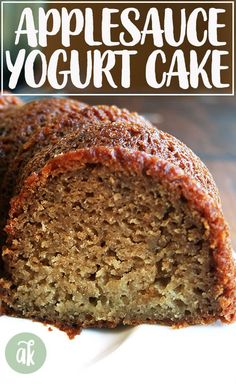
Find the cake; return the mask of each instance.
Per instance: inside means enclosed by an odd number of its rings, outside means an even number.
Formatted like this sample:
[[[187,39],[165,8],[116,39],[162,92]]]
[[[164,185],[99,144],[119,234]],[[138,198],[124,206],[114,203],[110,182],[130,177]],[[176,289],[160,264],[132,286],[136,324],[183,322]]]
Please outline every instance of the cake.
[[[82,327],[115,327],[120,324],[134,325],[144,323],[154,323],[178,326],[209,323],[219,319],[228,323],[235,319],[236,305],[236,270],[232,255],[228,226],[224,219],[218,191],[214,181],[206,167],[193,152],[176,138],[161,131],[135,113],[108,106],[83,106],[77,110],[58,113],[51,119],[46,110],[42,114],[47,123],[34,129],[24,138],[26,127],[22,121],[17,131],[17,157],[9,162],[5,180],[11,180],[11,199],[6,228],[7,238],[2,254],[4,274],[0,281],[0,293],[2,301],[2,313],[43,321],[72,329]],[[17,124],[12,129],[14,137]],[[8,133],[12,125],[7,123]]]

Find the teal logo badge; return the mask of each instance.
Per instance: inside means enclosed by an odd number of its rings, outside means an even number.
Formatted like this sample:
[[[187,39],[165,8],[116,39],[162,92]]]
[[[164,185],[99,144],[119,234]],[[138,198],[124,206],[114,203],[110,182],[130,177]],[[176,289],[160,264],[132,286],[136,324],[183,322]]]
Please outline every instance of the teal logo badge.
[[[32,373],[36,371],[41,368],[45,361],[46,357],[46,348],[44,343],[39,337],[34,334],[30,333],[19,333],[10,339],[6,346],[5,350],[5,354],[6,360],[8,364],[14,371],[25,374]]]

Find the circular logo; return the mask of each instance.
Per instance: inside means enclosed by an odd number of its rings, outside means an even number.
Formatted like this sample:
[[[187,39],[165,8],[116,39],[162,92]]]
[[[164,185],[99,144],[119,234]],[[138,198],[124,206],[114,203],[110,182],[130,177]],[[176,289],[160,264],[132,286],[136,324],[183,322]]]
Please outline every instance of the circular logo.
[[[45,361],[46,357],[46,348],[44,343],[39,337],[34,334],[30,333],[19,333],[10,339],[6,346],[5,351],[5,355],[7,362],[12,369],[17,372],[25,374],[32,373],[36,371],[41,368]]]

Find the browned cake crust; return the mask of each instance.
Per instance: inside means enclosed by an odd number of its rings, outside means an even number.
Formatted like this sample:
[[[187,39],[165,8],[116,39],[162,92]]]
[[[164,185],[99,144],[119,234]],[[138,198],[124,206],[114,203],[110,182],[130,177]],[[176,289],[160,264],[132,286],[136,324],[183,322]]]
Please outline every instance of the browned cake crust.
[[[0,166],[0,179],[2,183],[2,180],[3,176],[6,169],[6,153],[11,149],[8,145],[7,141],[5,141],[5,125],[3,121],[5,120],[5,116],[9,113],[13,116],[15,115],[17,110],[23,105],[23,102],[18,98],[10,94],[8,95],[10,96],[0,96],[0,157],[1,161]]]
[[[32,201],[36,195],[38,189],[44,186],[50,178],[68,171],[79,169],[87,164],[100,164],[110,169],[124,174],[140,176],[144,175],[160,183],[170,191],[178,199],[185,199],[188,203],[190,208],[199,213],[204,220],[205,224],[209,231],[209,239],[213,262],[212,266],[217,280],[214,290],[217,297],[218,308],[214,314],[204,315],[179,321],[167,320],[158,322],[169,324],[181,325],[210,322],[220,318],[224,321],[231,321],[235,318],[236,304],[235,266],[233,261],[228,228],[223,217],[218,191],[213,179],[206,167],[192,151],[177,139],[159,130],[136,114],[115,107],[100,106],[85,108],[73,111],[67,111],[62,116],[59,111],[56,117],[42,127],[31,129],[25,141],[25,122],[19,124],[17,142],[21,144],[16,161],[11,163],[10,174],[16,176],[16,170],[19,170],[14,189],[15,196],[12,200],[8,223],[6,230],[8,235],[7,244],[4,254],[5,273],[9,274],[8,279],[3,279],[1,283],[2,295],[4,303],[3,311],[10,314],[22,314],[11,308],[11,269],[16,262],[15,247],[18,219],[28,201]],[[119,322],[87,321],[79,323],[75,326],[99,326],[115,327]],[[133,321],[123,321],[127,324],[134,324],[143,323],[140,318]],[[53,322],[51,318],[35,317]],[[34,109],[32,105],[32,124],[34,120]],[[7,119],[9,130],[12,123]],[[43,107],[43,116],[46,111]]]
[[[59,119],[56,123],[35,134],[26,144],[27,151],[27,160],[22,162],[21,170],[18,180],[26,178],[30,173],[39,171],[46,161],[60,153],[65,153],[72,150],[87,147],[106,146],[111,148],[115,146],[143,152],[148,154],[157,156],[161,159],[166,160],[172,164],[177,166],[190,176],[196,179],[209,195],[220,202],[218,190],[212,176],[206,167],[199,158],[193,153],[191,149],[174,137],[158,129],[145,121],[145,124],[138,120],[135,113],[133,118],[125,113],[129,120],[125,122],[124,118],[120,119],[118,114],[113,114],[111,121],[101,122],[97,122],[95,117],[94,123],[84,118],[84,112],[91,111],[96,108],[92,107],[80,111],[79,114],[74,114],[72,119],[62,120]],[[110,113],[114,110],[117,112],[118,108],[112,107]],[[101,107],[100,105],[99,109],[108,108],[107,106]],[[20,184],[17,181],[16,185],[17,189]]]
[[[108,123],[117,122],[125,124],[135,124],[140,126],[140,129],[149,131],[152,133],[157,130],[147,121],[136,113],[131,113],[125,109],[120,109],[114,106],[86,106],[82,103],[78,103],[84,107],[76,111],[75,108],[63,110],[55,116],[48,118],[48,111],[46,108],[43,112],[47,118],[46,119],[45,124],[36,128],[35,130],[24,143],[20,145],[16,156],[9,165],[7,173],[7,179],[4,184],[9,185],[9,181],[12,177],[14,180],[14,175],[19,172],[32,157],[46,147],[57,143],[57,141],[70,133],[85,132],[88,125],[106,122]],[[23,129],[27,122],[22,122],[22,128]]]
[[[10,94],[4,93],[8,95],[0,96],[0,250],[1,252],[1,244],[3,243],[2,234],[3,236],[2,229],[5,222],[3,219],[4,214],[5,214],[3,206],[5,204],[3,203],[4,197],[1,191],[3,187],[3,179],[8,166],[7,154],[9,154],[11,150],[11,146],[9,142],[5,138],[5,125],[1,123],[5,118],[6,114],[10,113],[13,117],[23,104],[22,100],[15,96],[9,93]],[[1,258],[0,260],[0,270],[1,268]]]
[[[14,159],[17,154],[19,149],[39,127],[42,127],[48,124],[54,118],[59,115],[74,111],[78,111],[87,105],[73,100],[56,98],[54,99],[43,99],[34,101],[24,104],[18,99],[10,94],[9,97],[2,96],[0,103],[4,108],[1,108],[0,121],[0,143],[2,151],[2,157],[7,165]],[[12,106],[19,107],[12,109]]]

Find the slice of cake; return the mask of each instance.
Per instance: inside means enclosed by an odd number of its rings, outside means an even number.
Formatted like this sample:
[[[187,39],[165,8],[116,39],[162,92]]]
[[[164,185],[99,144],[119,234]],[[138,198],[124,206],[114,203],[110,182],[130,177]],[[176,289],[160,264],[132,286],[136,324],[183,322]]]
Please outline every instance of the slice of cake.
[[[13,195],[11,192],[15,185],[15,179],[10,170],[13,166],[16,173],[18,173],[19,157],[24,145],[36,131],[40,131],[58,116],[62,117],[70,113],[77,112],[87,105],[74,100],[66,99],[52,98],[37,100],[25,104],[18,98],[10,94],[9,95],[0,97],[0,248],[5,239],[3,228],[6,223],[6,216],[8,209],[9,198]],[[13,165],[17,162],[17,166]]]
[[[234,320],[236,309],[236,291],[235,270],[227,225],[224,219],[217,189],[210,173],[197,156],[177,139],[157,129],[136,115],[112,107],[91,107],[62,117],[58,115],[51,125],[34,132],[22,150],[18,174],[15,173],[15,185],[6,230],[8,237],[3,253],[4,271],[5,276],[1,279],[2,312],[11,315],[37,319],[51,323],[82,327],[114,327],[120,324],[158,323],[180,325],[212,322],[218,319],[228,322]]]

